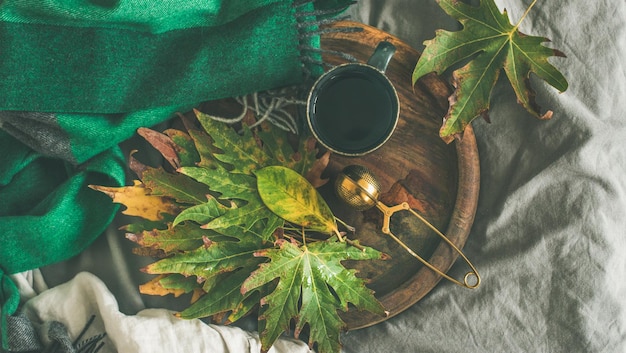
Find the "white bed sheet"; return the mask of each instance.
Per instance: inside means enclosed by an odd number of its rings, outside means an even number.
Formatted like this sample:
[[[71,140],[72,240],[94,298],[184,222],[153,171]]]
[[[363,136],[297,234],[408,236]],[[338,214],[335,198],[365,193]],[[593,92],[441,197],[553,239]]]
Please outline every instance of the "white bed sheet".
[[[555,111],[551,121],[536,121],[518,105],[505,79],[499,80],[492,99],[491,125],[479,120],[474,125],[481,161],[481,190],[476,219],[464,250],[481,272],[483,283],[478,290],[467,290],[443,281],[426,297],[408,310],[378,325],[346,333],[342,337],[345,352],[626,352],[626,151],[626,1],[622,0],[539,1],[520,27],[524,33],[549,37],[553,46],[565,52],[568,58],[555,58],[551,61],[569,79],[570,87],[563,95],[540,81],[534,81],[539,104]],[[97,274],[113,295],[122,314],[133,315],[145,308],[163,307],[176,310],[180,302],[138,295],[136,286],[150,278],[136,270],[148,261],[131,254],[132,244],[113,228],[83,254],[69,261],[42,269],[46,281],[51,287],[69,280],[82,270]],[[454,22],[438,8],[434,0],[362,0],[350,10],[355,19],[388,31],[421,50],[423,40],[432,38],[436,28],[455,28]],[[514,22],[521,16],[530,0],[496,0],[501,9],[506,8]],[[462,276],[464,268],[460,263],[451,270],[455,276]],[[255,328],[243,322],[244,329]]]

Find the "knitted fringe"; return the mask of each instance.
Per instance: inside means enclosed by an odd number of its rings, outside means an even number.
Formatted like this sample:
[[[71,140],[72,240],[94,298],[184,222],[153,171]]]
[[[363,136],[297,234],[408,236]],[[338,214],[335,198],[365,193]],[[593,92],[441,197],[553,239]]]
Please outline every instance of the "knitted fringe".
[[[306,5],[314,4],[317,0],[295,0],[292,6],[296,9],[295,14],[297,21],[296,25],[299,35],[299,49],[301,54],[300,58],[305,76],[305,82],[323,72],[326,65],[321,59],[321,54],[338,55],[345,58],[344,53],[339,53],[313,47],[310,42],[318,41],[322,35],[330,33],[350,33],[362,31],[362,29],[357,27],[350,27],[332,28],[328,27],[320,28],[322,26],[326,26],[342,20],[348,19],[350,16],[335,16],[352,6],[356,1],[351,2],[345,6],[331,9],[308,11],[301,8]]]
[[[254,113],[257,121],[249,127],[253,128],[266,121],[267,121],[280,128],[295,134],[299,133],[299,125],[297,121],[297,110],[292,108],[306,105],[306,102],[295,98],[298,96],[296,87],[289,87],[281,89],[259,92],[244,96],[234,98],[242,107],[242,111],[240,115],[232,118],[213,116],[211,117],[215,120],[229,124],[235,124],[241,122],[251,109]]]

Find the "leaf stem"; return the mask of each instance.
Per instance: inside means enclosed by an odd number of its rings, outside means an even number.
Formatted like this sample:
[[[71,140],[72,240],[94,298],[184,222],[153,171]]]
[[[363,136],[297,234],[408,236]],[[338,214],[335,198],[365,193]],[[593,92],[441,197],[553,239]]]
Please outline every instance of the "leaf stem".
[[[335,234],[340,242],[344,242],[345,240],[343,236],[341,234],[337,228],[336,228],[333,230]]]
[[[521,23],[527,16],[530,11],[534,6],[536,4],[537,0],[533,0],[532,2],[526,10],[525,12],[517,23],[514,27],[515,31],[519,27]]]
[[[355,227],[349,225],[339,218],[335,217],[336,220],[348,229],[348,231],[353,232],[357,231],[356,230]]]
[[[362,251],[366,251],[365,247],[359,244],[359,243],[352,240],[346,237],[345,240],[345,242],[354,247]]]
[[[288,239],[291,240],[301,242],[302,238],[303,237],[299,234],[295,233],[285,233],[283,236]]]

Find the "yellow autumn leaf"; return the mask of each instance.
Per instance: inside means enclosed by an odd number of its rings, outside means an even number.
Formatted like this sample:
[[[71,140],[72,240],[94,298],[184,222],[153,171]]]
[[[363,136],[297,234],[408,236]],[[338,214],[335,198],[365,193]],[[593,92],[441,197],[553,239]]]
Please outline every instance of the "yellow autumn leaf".
[[[90,188],[104,193],[111,197],[114,202],[126,206],[126,209],[122,211],[123,215],[136,216],[152,221],[163,220],[163,213],[175,215],[178,211],[178,207],[166,197],[150,195],[150,190],[146,188],[140,181],[135,180],[133,186],[115,187],[110,187],[93,185],[89,185]]]
[[[139,286],[139,291],[143,294],[150,295],[165,296],[170,294],[177,298],[178,297],[187,293],[191,291],[192,293],[191,303],[196,302],[204,293],[201,288],[192,288],[184,286],[176,286],[168,287],[163,285],[162,280],[175,275],[159,275],[148,282],[143,284]]]
[[[164,288],[160,283],[161,279],[165,278],[167,275],[159,275],[148,282],[143,284],[139,286],[139,290],[141,294],[164,296],[170,294],[174,295],[174,297],[178,297],[181,295],[186,294],[184,290],[180,288],[174,288],[172,289],[168,288]]]

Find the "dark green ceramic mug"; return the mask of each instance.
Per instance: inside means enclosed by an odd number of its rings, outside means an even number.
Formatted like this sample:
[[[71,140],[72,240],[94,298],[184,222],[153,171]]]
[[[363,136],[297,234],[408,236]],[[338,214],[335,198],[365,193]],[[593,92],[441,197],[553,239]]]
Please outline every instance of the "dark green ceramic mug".
[[[347,156],[362,156],[379,148],[391,137],[399,118],[399,100],[395,87],[384,73],[396,49],[391,43],[384,41],[379,43],[372,55],[366,63],[351,63],[340,65],[328,71],[315,82],[307,98],[306,116],[309,127],[316,139],[324,146],[335,153]]]

